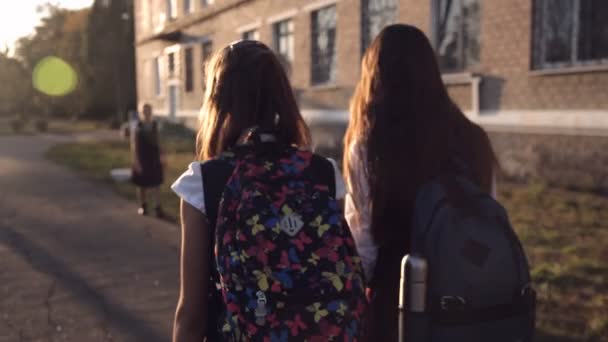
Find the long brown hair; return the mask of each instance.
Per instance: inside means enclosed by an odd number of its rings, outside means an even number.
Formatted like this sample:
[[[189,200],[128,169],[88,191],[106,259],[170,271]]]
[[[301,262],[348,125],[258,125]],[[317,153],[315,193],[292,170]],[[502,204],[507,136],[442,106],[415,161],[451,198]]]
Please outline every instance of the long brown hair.
[[[363,158],[366,162],[363,172],[370,187],[370,202],[372,214],[372,234],[375,242],[381,246],[394,243],[404,247],[409,244],[409,227],[414,199],[418,188],[423,183],[440,175],[448,160],[457,155],[471,170],[475,182],[485,190],[490,191],[496,159],[486,133],[480,127],[469,121],[451,100],[443,83],[434,52],[426,36],[417,28],[406,25],[392,25],[383,29],[365,53],[361,67],[361,77],[350,105],[351,116],[345,139],[345,150],[343,164],[348,183],[357,192],[357,182],[349,179],[352,164],[351,153],[364,153]]]
[[[206,88],[200,120],[200,126],[197,137],[198,159],[205,160],[215,157],[236,144],[239,138],[245,130],[256,126],[262,131],[275,133],[281,142],[304,147],[310,145],[310,132],[299,110],[287,76],[278,58],[266,45],[256,41],[242,40],[227,46],[213,55],[206,67]]]

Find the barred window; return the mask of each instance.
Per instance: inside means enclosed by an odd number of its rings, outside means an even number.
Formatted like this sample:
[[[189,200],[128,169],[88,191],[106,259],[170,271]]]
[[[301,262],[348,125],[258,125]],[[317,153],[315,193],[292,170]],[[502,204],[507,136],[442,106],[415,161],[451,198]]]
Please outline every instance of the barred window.
[[[291,64],[294,60],[295,55],[294,48],[294,23],[292,19],[288,19],[275,23],[273,26],[273,32],[274,48],[275,50],[281,58],[282,64],[283,62],[287,70],[290,70]]]
[[[192,92],[194,87],[194,82],[193,77],[194,79],[193,64],[193,50],[190,46],[184,50],[184,62],[185,76],[184,78],[185,84],[184,84],[186,92]]]
[[[608,11],[608,1],[604,0],[535,0],[534,5],[534,34],[533,69],[547,69],[604,64],[608,63]]]
[[[170,77],[175,76],[176,70],[175,57],[175,53],[169,53],[168,56],[167,61],[168,69],[168,73]]]
[[[398,0],[362,0],[362,51],[364,52],[374,39],[385,26],[395,23],[397,19],[398,5]]]
[[[246,31],[242,33],[242,39],[247,40],[259,40],[259,31],[254,29],[255,30],[252,30]]]
[[[478,64],[480,60],[480,0],[434,0],[434,40],[440,66],[443,72],[458,72],[466,70]]]
[[[336,6],[334,5],[312,12],[312,37],[311,41],[312,45],[311,54],[311,80],[314,85],[329,83],[335,81],[336,77],[337,62],[336,53]]]

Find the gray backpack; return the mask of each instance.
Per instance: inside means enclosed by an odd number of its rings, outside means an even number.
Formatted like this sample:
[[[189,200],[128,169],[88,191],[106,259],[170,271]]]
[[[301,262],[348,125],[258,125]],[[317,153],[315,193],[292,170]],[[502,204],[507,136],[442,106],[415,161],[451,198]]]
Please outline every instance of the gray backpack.
[[[510,224],[506,211],[498,202],[463,176],[448,176],[423,186],[417,195],[412,232],[412,255],[426,259],[428,266],[426,294],[426,324],[419,326],[411,325],[409,329],[426,329],[424,333],[414,335],[424,336],[425,342],[462,341],[500,341],[521,342],[533,340],[535,320],[535,293],[532,289],[528,262],[521,244]]]

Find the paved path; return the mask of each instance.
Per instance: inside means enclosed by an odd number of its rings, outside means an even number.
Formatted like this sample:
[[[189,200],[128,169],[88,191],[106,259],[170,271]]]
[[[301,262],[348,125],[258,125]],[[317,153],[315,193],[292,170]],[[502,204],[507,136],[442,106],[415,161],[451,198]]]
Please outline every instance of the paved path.
[[[154,219],[136,216],[134,204],[116,196],[110,189],[77,177],[73,172],[44,160],[44,152],[53,144],[75,139],[98,139],[106,134],[66,138],[47,136],[0,137],[0,342],[35,341],[151,341],[169,341],[173,314],[178,288],[178,252],[179,230],[174,226]]]

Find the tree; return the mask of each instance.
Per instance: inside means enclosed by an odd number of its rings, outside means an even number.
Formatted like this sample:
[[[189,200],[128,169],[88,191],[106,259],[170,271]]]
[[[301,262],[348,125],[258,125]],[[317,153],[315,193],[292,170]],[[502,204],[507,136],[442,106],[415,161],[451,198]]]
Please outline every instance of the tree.
[[[24,67],[19,60],[9,56],[8,51],[2,51],[0,54],[0,116],[12,116],[23,113],[29,89],[29,80]]]
[[[88,106],[90,99],[90,67],[87,62],[86,56],[87,50],[87,41],[88,9],[73,11],[61,8],[51,4],[47,4],[39,10],[47,14],[42,19],[40,25],[36,27],[33,35],[21,38],[17,41],[16,56],[22,63],[29,78],[29,94],[32,100],[26,110],[31,113],[37,115],[70,116],[77,116],[83,113]],[[52,97],[35,91],[31,81],[35,68],[44,58],[50,56],[59,57],[69,64],[77,73],[79,81],[73,92],[62,97]]]
[[[91,73],[95,81],[91,83],[93,93],[97,95],[91,100],[89,113],[98,117],[113,114],[122,119],[124,118],[127,110],[136,108],[135,62],[134,35],[134,9],[132,0],[95,0],[90,15],[88,31],[88,52],[87,56],[88,62],[92,69]]]

